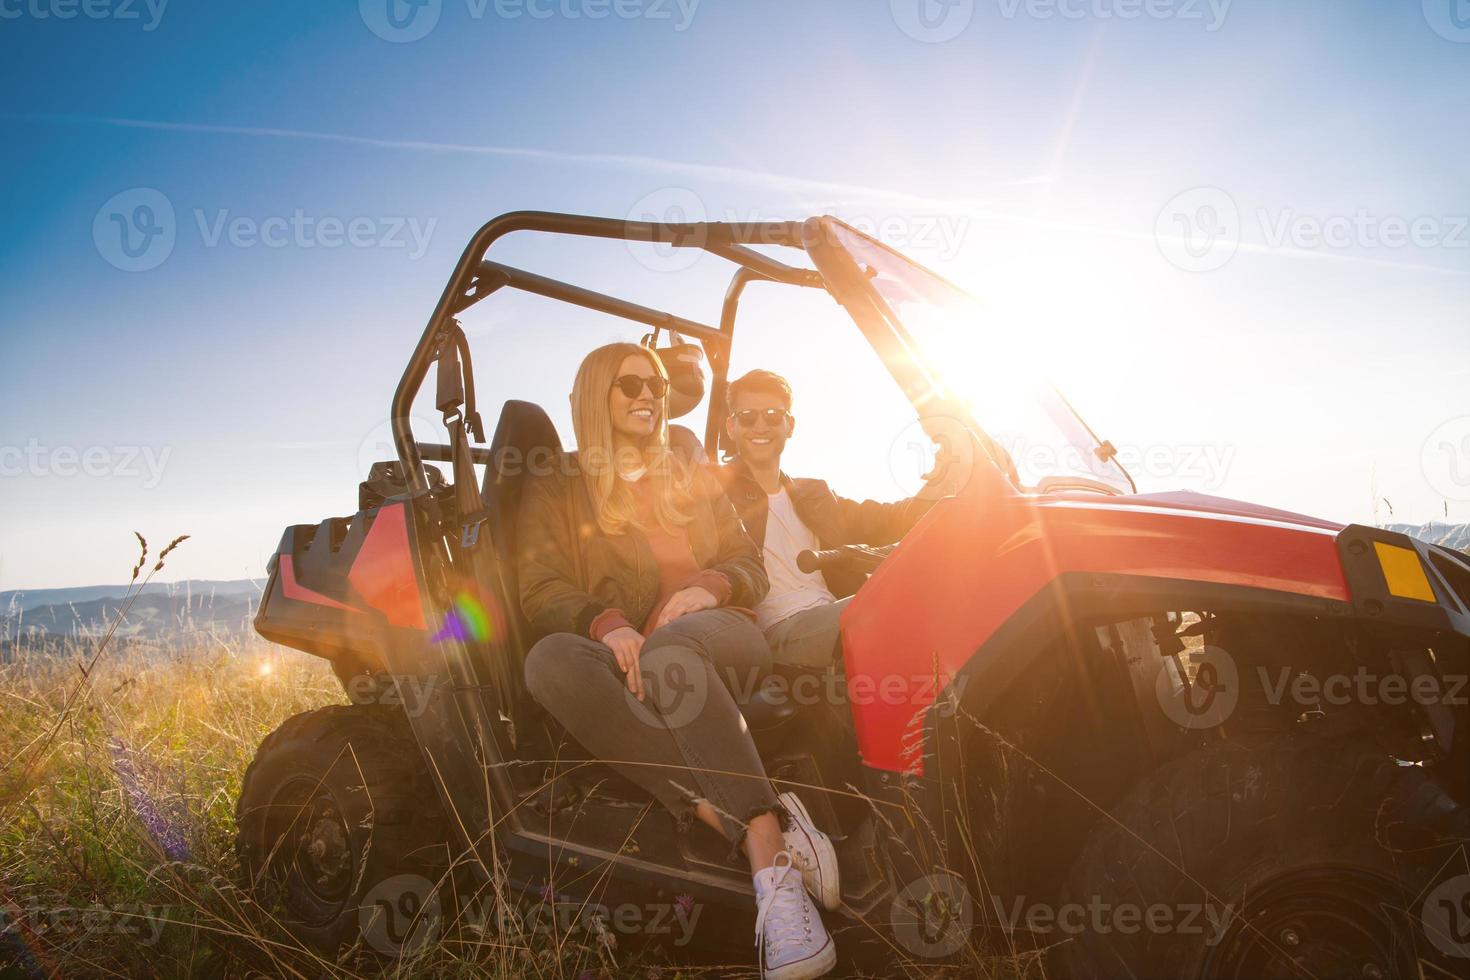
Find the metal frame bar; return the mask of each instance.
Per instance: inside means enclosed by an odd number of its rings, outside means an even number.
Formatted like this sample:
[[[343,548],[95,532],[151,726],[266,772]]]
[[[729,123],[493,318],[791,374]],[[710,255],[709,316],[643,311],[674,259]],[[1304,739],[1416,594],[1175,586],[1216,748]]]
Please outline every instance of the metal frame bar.
[[[648,323],[647,315],[678,321],[674,316],[483,260],[492,243],[513,232],[530,231],[698,248],[726,259],[765,278],[794,285],[822,286],[821,275],[807,269],[786,265],[748,246],[775,245],[805,250],[801,223],[787,221],[666,223],[639,222],[548,212],[522,211],[504,214],[484,224],[466,247],[406,367],[391,403],[390,417],[396,450],[410,489],[416,493],[428,489],[422,459],[409,424],[412,405],[439,347],[439,335],[449,319],[506,285],[512,284],[550,298],[564,300],[622,316],[637,309],[642,315],[629,318]],[[689,332],[711,343],[713,329],[687,321]]]
[[[721,330],[679,316],[640,305],[605,294],[486,260],[479,265],[481,279],[491,279],[493,290],[508,287],[627,319],[660,329],[675,330],[704,340],[718,338]]]

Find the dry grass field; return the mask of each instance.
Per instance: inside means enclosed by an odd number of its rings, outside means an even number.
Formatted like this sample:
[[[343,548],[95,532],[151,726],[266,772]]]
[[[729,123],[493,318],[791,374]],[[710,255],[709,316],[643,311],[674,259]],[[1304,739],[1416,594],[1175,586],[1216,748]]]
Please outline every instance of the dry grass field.
[[[488,936],[476,925],[450,931],[417,958],[386,964],[349,956],[334,964],[312,956],[237,888],[237,862],[233,852],[234,810],[242,776],[262,739],[290,714],[346,700],[326,662],[259,641],[178,650],[140,646],[120,648],[99,659],[79,696],[85,651],[21,652],[0,669],[0,847],[0,921],[4,922],[0,976],[348,976],[370,973],[392,975],[586,977],[616,975],[676,977],[679,970],[644,965],[644,956],[569,937],[517,933],[512,925]]]
[[[0,662],[0,977],[267,977],[434,976],[670,980],[693,975],[756,976],[754,958],[729,968],[679,966],[666,950],[589,931],[577,916],[548,916],[491,884],[493,916],[444,921],[432,941],[406,957],[386,961],[356,949],[331,962],[309,952],[239,887],[239,866],[234,850],[235,806],[244,773],[264,737],[292,714],[347,701],[327,662],[253,638],[197,638],[184,642],[130,641],[90,637],[38,648],[15,643]],[[995,960],[974,949],[963,965],[898,964],[906,976],[983,976],[996,979],[1042,974],[1036,958]]]

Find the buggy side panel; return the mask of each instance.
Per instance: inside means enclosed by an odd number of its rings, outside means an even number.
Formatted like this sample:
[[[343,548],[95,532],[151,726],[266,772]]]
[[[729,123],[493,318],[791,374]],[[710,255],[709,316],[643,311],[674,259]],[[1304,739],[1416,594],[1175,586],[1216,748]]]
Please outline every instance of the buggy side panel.
[[[986,642],[1034,597],[1063,577],[1091,574],[1204,583],[1283,593],[1339,612],[1350,597],[1333,526],[1298,524],[1251,515],[1245,505],[1236,513],[1202,511],[1120,498],[1057,495],[981,501],[970,497],[949,498],[938,503],[855,597],[842,619],[844,655],[859,747],[865,765],[881,771],[923,773],[923,727],[928,709]],[[1073,613],[1062,589],[1056,602],[1059,632]]]

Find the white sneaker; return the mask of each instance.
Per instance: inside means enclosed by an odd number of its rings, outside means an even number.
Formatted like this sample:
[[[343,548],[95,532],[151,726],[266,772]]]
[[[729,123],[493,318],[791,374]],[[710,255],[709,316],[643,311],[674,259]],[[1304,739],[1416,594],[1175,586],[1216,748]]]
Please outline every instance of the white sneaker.
[[[803,886],[801,872],[794,866],[791,853],[784,851],[778,854],[772,867],[755,874],[758,911],[755,929],[762,980],[812,980],[827,973],[836,963],[835,945],[822,923]]]
[[[841,897],[838,864],[835,850],[829,836],[816,828],[805,807],[794,792],[779,794],[778,800],[790,817],[791,826],[783,835],[788,850],[809,892],[829,911],[839,908]]]

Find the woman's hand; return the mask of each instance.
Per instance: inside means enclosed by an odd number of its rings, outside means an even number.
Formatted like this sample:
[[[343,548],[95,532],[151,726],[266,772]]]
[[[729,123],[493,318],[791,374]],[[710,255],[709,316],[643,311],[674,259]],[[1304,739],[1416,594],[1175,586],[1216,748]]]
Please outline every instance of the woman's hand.
[[[701,586],[691,586],[674,594],[664,606],[654,629],[659,628],[689,613],[719,607],[719,601],[711,592]]]
[[[628,690],[640,701],[645,700],[645,695],[639,659],[645,637],[630,626],[624,626],[610,631],[603,636],[601,642],[611,648],[621,669],[625,671]]]

